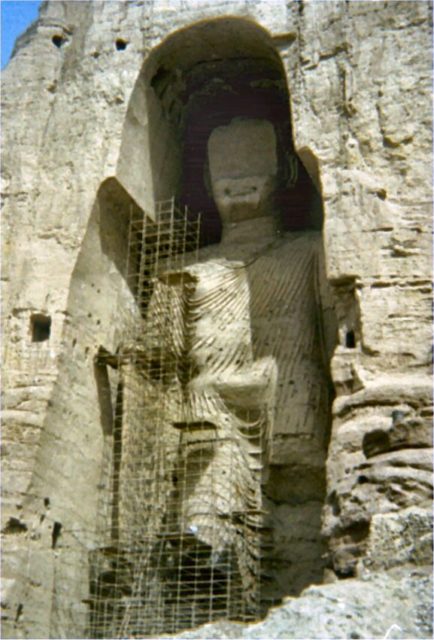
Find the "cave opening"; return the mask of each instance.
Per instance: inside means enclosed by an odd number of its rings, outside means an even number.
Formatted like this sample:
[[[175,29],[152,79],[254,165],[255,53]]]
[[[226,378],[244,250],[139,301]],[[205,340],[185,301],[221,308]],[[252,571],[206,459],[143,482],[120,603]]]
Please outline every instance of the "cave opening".
[[[30,320],[30,326],[31,336],[32,342],[43,342],[49,340],[51,332],[51,317],[47,315],[40,313],[32,314]]]

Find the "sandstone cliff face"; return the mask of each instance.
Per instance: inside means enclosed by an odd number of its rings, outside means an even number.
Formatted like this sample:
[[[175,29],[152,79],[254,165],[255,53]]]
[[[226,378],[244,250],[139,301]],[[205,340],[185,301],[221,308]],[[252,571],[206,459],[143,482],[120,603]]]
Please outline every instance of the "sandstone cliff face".
[[[276,558],[286,571],[272,568],[278,597],[306,587],[306,580],[291,592],[300,565],[310,562],[307,582],[319,581],[325,564],[341,579],[405,565],[430,563],[431,437],[432,400],[430,379],[431,271],[431,8],[429,2],[222,2],[163,0],[152,2],[45,2],[38,21],[17,42],[15,54],[3,75],[3,348],[4,352],[3,479],[4,637],[84,637],[87,625],[89,552],[98,545],[98,502],[105,483],[104,465],[114,445],[111,411],[94,358],[100,346],[113,353],[125,335],[125,314],[138,312],[124,273],[128,215],[143,210],[154,216],[154,201],[173,196],[182,174],[182,149],[172,131],[184,108],[178,104],[185,69],[204,60],[262,58],[272,46],[282,60],[289,91],[294,148],[322,197],[324,215],[323,234],[327,277],[332,289],[340,336],[330,364],[335,396],[326,463],[326,486],[307,450],[305,468],[313,470],[302,498],[285,501],[295,479],[288,466],[276,465],[272,495]],[[181,32],[165,50],[156,48],[170,35],[197,22],[222,18],[217,27]],[[160,74],[162,60],[172,73],[167,89]],[[426,627],[414,625],[409,632],[424,638]]]

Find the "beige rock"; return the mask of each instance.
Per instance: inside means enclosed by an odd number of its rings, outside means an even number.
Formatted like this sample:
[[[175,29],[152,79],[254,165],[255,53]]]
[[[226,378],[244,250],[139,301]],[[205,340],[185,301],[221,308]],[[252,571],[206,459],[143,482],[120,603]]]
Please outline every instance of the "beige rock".
[[[175,195],[191,208],[203,209],[206,222],[204,235],[218,242],[218,216],[209,185],[203,179],[207,137],[235,117],[270,121],[290,104],[291,131],[278,119],[273,124],[278,147],[276,175],[270,136],[256,131],[267,150],[270,175],[291,187],[295,171],[307,190],[311,179],[322,196],[322,204],[306,206],[306,189],[291,202],[285,189],[276,205],[286,215],[286,227],[276,242],[275,226],[257,220],[233,230],[227,259],[246,261],[269,248],[247,269],[252,299],[265,300],[264,292],[282,305],[272,323],[259,303],[252,314],[254,359],[273,357],[279,366],[274,434],[266,494],[274,540],[265,567],[271,577],[269,600],[290,594],[322,578],[326,542],[329,567],[341,577],[365,570],[383,572],[389,565],[426,563],[432,483],[428,421],[431,415],[431,172],[432,132],[430,2],[190,2],[186,0],[86,3],[59,0],[43,3],[39,19],[17,42],[15,54],[2,75],[3,161],[2,269],[4,387],[3,446],[3,635],[5,638],[87,637],[93,554],[106,543],[110,468],[119,445],[113,416],[119,393],[120,374],[97,361],[102,351],[114,355],[129,339],[141,315],[126,268],[130,217],[157,218],[162,210],[155,203]],[[390,624],[403,590],[375,576],[375,596],[369,596],[365,619],[383,596],[390,602]],[[347,636],[350,629],[328,609],[322,637]],[[248,113],[230,105],[224,122],[217,116],[222,102],[243,94]],[[302,289],[278,286],[307,261]],[[202,248],[202,261],[224,257],[222,244]],[[382,637],[389,631],[378,620],[367,630]],[[336,396],[331,419],[329,367]],[[222,394],[244,385],[221,381]],[[338,318],[338,345],[335,347],[332,314]],[[428,634],[409,621],[409,635]],[[44,319],[51,319],[48,339],[37,339],[44,334]],[[345,584],[327,585],[346,598]],[[411,582],[413,611],[420,596]],[[316,295],[302,299],[300,291],[311,291],[314,282]],[[332,286],[333,305],[327,301],[327,287]],[[411,548],[423,528],[423,541]]]

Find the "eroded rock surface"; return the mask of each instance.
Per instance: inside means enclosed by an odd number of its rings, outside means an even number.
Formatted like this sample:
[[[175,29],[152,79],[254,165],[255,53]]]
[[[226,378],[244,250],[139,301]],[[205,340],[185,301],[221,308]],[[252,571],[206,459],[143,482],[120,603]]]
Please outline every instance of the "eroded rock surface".
[[[261,626],[243,632],[278,637],[351,637],[427,637],[427,580],[416,567],[429,564],[432,490],[431,285],[431,4],[427,2],[220,2],[173,0],[86,3],[56,0],[42,4],[39,20],[18,40],[15,53],[3,75],[3,258],[2,281],[4,394],[3,407],[3,636],[13,638],[86,637],[88,625],[91,556],[101,543],[100,504],[108,489],[107,467],[117,446],[113,416],[118,380],[94,364],[100,349],[115,354],[126,333],[126,318],[141,315],[125,271],[130,216],[159,214],[154,202],[176,195],[191,208],[208,212],[204,242],[218,242],[221,233],[217,212],[204,172],[206,143],[211,131],[240,115],[274,120],[285,153],[276,160],[287,168],[279,177],[289,187],[278,195],[285,233],[314,234],[324,246],[324,266],[338,324],[338,341],[329,364],[334,395],[331,422],[322,429],[321,447],[276,433],[267,495],[273,538],[270,599],[296,593],[324,576],[345,582],[316,587],[282,607],[283,626],[276,609]],[[229,121],[222,121],[216,106],[224,98]],[[290,127],[283,124],[290,104]]]
[[[393,639],[430,638],[432,634],[432,581],[429,569],[425,570],[386,572],[359,579],[351,579],[331,585],[317,586],[308,588],[297,598],[288,598],[283,605],[270,611],[266,619],[254,625],[246,626],[228,623],[217,623],[213,625],[206,625],[196,630],[183,633],[177,637],[185,639],[200,638],[204,639],[249,638],[281,638],[286,639],[309,638],[328,639],[332,638]]]

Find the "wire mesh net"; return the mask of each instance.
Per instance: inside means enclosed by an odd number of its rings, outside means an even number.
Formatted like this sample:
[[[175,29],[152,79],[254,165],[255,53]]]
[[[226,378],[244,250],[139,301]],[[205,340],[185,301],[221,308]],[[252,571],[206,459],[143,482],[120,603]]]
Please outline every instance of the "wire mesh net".
[[[216,619],[250,620],[259,617],[260,599],[260,565],[263,525],[261,494],[263,416],[262,412],[230,407],[217,394],[206,389],[191,391],[201,370],[191,356],[192,342],[189,319],[196,284],[186,266],[198,260],[199,220],[190,221],[186,210],[179,211],[172,200],[158,205],[157,223],[145,218],[130,220],[127,274],[140,311],[140,321],[131,322],[127,337],[116,355],[100,352],[97,364],[110,370],[114,410],[113,432],[105,469],[107,490],[101,503],[99,516],[101,545],[91,553],[91,611],[89,636],[95,638],[146,637],[172,633]]]

